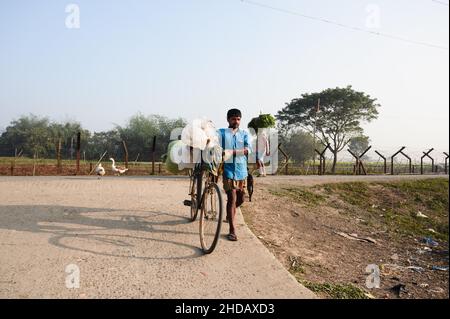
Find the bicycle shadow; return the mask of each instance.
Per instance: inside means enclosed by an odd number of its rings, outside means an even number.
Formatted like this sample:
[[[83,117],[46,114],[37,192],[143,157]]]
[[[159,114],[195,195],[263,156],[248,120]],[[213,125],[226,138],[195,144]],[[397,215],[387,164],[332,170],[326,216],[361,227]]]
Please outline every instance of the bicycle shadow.
[[[191,222],[189,218],[165,212],[109,209],[52,205],[1,205],[0,210],[0,229],[46,234],[50,236],[47,243],[60,248],[89,253],[104,256],[150,260],[192,259],[203,256],[202,250],[198,247],[188,243],[192,236],[198,239],[198,231],[190,226]],[[153,251],[142,251],[143,247],[153,248]],[[180,240],[167,239],[166,233],[173,238],[180,238]],[[174,251],[178,253],[173,255]]]

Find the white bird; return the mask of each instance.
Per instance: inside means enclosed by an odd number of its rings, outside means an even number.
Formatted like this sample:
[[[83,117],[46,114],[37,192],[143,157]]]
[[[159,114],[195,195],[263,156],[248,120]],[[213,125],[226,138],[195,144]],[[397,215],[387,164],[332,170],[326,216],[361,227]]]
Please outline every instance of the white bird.
[[[113,172],[119,176],[122,174],[123,174],[128,171],[128,168],[120,167],[115,165],[115,160],[112,158],[109,159],[113,162],[112,164],[112,168]]]
[[[105,169],[103,168],[101,163],[99,163],[95,170],[96,175],[100,176],[99,177],[100,180],[100,177],[105,175],[106,173]]]

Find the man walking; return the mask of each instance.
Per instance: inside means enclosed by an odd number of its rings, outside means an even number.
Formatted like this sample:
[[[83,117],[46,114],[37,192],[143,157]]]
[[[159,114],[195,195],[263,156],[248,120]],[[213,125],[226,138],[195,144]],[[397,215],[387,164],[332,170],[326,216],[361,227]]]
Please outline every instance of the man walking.
[[[258,137],[257,142],[257,156],[256,160],[259,173],[258,177],[266,177],[265,160],[265,156],[270,156],[270,149],[269,140],[265,129],[261,129],[261,132]]]
[[[239,128],[242,115],[240,110],[236,109],[230,109],[227,114],[228,128],[219,130],[219,136],[223,150],[224,159],[223,186],[227,196],[227,220],[229,224],[229,233],[227,238],[232,241],[237,241],[236,230],[236,208],[240,207],[244,201],[246,185],[246,180],[248,175],[247,166],[247,157],[252,148],[250,143],[249,134]]]

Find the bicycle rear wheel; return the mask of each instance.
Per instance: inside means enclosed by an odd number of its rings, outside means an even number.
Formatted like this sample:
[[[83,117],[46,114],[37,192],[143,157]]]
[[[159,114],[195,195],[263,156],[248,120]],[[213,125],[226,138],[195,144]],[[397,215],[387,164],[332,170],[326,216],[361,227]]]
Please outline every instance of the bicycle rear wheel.
[[[200,240],[203,252],[208,255],[213,252],[220,236],[222,221],[223,211],[222,198],[220,190],[217,184],[214,183],[210,183],[203,193],[199,227],[200,227]]]

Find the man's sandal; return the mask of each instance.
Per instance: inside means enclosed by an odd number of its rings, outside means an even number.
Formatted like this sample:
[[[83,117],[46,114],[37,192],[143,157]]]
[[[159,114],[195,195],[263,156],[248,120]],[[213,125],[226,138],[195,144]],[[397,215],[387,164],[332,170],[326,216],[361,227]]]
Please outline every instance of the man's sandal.
[[[228,234],[227,237],[228,240],[232,241],[236,241],[238,240],[236,235],[234,234]]]

